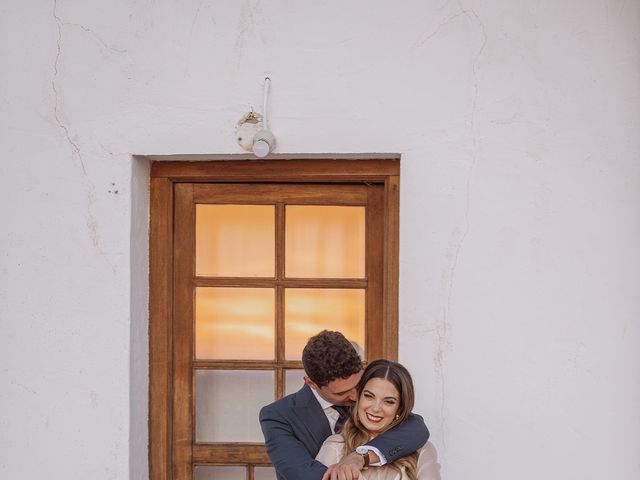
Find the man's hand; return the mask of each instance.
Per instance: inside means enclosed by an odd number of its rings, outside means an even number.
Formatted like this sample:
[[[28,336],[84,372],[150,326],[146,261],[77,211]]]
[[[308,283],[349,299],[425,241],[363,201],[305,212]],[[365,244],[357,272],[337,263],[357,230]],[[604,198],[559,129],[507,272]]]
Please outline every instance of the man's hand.
[[[353,452],[342,459],[339,463],[329,466],[322,479],[323,480],[359,480],[360,472],[364,465],[364,461],[363,456]]]

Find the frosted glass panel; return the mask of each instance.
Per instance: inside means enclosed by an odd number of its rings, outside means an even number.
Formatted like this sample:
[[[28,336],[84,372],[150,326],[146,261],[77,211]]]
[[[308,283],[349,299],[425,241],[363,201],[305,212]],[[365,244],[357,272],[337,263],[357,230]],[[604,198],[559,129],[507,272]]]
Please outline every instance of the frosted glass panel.
[[[285,370],[285,396],[297,392],[304,384],[305,370]]]
[[[196,466],[195,471],[194,480],[246,480],[247,476],[247,472],[245,467],[227,466]]]
[[[286,209],[286,245],[285,262],[286,276],[290,278],[365,278],[365,208],[352,206],[298,206],[288,205]]]
[[[258,419],[259,411],[261,407],[274,401],[274,371],[251,371],[197,370],[195,375],[196,393],[196,442],[263,442],[264,440]]]
[[[201,276],[246,277],[273,277],[275,269],[275,207],[271,205],[214,205],[196,204],[196,275]]]
[[[357,289],[285,289],[285,359],[290,360],[300,360],[302,351],[309,338],[324,329],[341,331],[350,341],[357,343],[356,347],[364,359],[364,351],[365,290]]]
[[[196,327],[195,353],[197,359],[233,359],[244,360],[248,359],[267,360],[275,358],[275,290],[270,288],[237,288],[215,287],[198,287],[196,291],[195,305]]]
[[[254,480],[276,480],[276,475],[274,467],[254,467]]]

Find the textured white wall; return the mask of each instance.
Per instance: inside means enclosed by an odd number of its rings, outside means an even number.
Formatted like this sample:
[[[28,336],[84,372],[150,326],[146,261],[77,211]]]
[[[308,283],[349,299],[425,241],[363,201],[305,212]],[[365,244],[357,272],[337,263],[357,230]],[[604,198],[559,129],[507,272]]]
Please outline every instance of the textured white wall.
[[[0,478],[144,479],[146,475],[146,164],[132,159],[133,154],[240,153],[233,136],[234,124],[252,106],[260,110],[263,74],[272,74],[271,123],[282,153],[401,152],[401,359],[415,373],[419,411],[427,417],[448,479],[640,478],[640,353],[640,2],[623,0],[392,2],[181,1],[5,0],[0,4],[0,209],[2,230],[0,252]]]

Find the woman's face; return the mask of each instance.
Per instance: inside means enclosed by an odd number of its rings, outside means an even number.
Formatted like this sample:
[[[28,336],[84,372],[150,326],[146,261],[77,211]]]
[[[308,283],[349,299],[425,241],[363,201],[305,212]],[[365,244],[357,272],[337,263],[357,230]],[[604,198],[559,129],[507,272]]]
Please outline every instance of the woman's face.
[[[378,378],[372,378],[365,385],[359,397],[357,414],[362,425],[371,433],[379,433],[388,427],[394,420],[400,404],[400,394],[394,385],[386,379]]]

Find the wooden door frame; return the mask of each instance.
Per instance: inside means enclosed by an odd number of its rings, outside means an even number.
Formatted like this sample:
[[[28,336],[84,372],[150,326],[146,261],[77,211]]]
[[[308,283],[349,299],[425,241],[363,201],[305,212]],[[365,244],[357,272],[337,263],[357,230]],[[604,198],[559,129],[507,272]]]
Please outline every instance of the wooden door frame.
[[[173,301],[173,233],[174,187],[176,183],[192,182],[215,183],[377,183],[384,185],[384,266],[382,293],[384,306],[382,336],[385,357],[396,361],[398,356],[399,192],[400,159],[396,157],[369,160],[323,159],[198,161],[165,161],[152,157],[150,180],[150,233],[149,362],[149,468],[151,480],[173,480],[172,461],[172,437],[173,361],[172,357]]]

